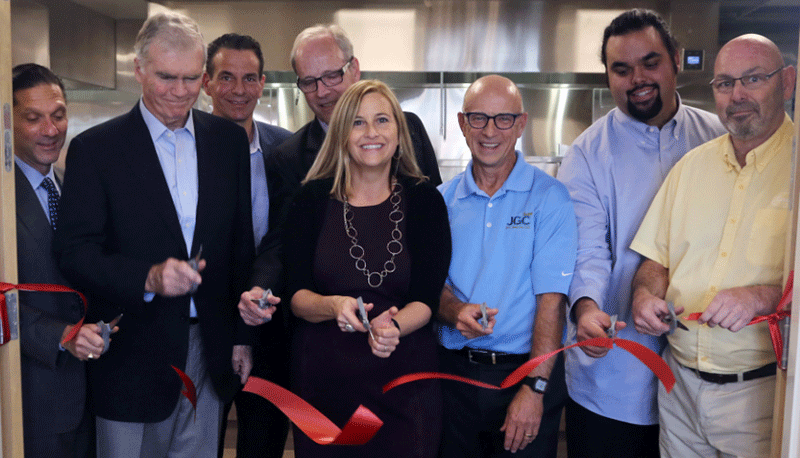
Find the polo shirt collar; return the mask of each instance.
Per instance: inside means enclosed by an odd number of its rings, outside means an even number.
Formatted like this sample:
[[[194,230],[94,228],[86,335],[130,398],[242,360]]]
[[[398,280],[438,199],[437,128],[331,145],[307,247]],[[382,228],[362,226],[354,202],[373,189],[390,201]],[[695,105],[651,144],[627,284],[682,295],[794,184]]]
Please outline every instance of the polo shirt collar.
[[[761,172],[778,153],[786,148],[791,148],[790,142],[792,142],[794,137],[794,126],[789,116],[785,112],[783,123],[770,138],[746,154],[746,166],[750,164],[754,164],[758,172]],[[737,160],[729,134],[728,134],[720,149],[720,153],[729,170],[734,170],[739,171],[741,168]]]
[[[510,191],[525,192],[529,191],[534,177],[533,169],[528,167],[523,155],[519,150],[515,150],[516,160],[514,167],[505,181],[498,191],[492,197],[496,197]],[[458,184],[455,194],[456,198],[461,199],[473,195],[488,197],[488,195],[478,187],[474,179],[473,170],[473,162],[471,159],[466,168],[463,178]]]

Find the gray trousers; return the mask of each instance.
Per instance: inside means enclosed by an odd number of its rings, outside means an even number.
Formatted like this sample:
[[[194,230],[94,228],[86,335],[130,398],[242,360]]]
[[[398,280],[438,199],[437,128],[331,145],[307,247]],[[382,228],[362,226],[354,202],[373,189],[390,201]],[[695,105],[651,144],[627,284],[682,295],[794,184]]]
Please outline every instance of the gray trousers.
[[[138,423],[114,421],[97,417],[97,457],[102,458],[127,458],[131,457],[152,458],[165,457],[184,458],[216,458],[219,433],[222,411],[222,403],[214,391],[211,380],[206,370],[199,325],[190,326],[189,347],[185,372],[194,383],[197,391],[197,406],[196,417],[190,402],[182,395],[175,409],[167,419],[156,423]]]

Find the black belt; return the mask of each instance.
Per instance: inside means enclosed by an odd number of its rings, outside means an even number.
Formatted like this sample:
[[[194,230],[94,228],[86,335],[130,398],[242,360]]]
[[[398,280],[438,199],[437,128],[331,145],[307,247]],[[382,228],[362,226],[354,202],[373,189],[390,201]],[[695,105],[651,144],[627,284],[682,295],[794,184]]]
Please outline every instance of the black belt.
[[[702,380],[713,383],[720,384],[724,384],[751,380],[776,375],[776,363],[772,363],[757,369],[737,374],[718,374],[705,372],[690,368],[688,368],[698,375]]]
[[[528,354],[512,354],[474,349],[466,347],[459,350],[449,350],[454,354],[458,355],[467,359],[473,363],[493,365],[498,364],[523,364],[529,360],[530,358]]]

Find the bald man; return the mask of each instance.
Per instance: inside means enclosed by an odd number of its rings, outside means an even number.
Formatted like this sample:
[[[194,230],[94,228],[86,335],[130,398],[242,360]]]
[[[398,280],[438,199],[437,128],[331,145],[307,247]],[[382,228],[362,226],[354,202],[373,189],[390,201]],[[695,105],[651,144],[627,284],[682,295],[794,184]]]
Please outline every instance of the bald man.
[[[669,345],[664,356],[678,380],[671,394],[658,387],[661,456],[669,457],[703,457],[710,456],[763,457],[769,455],[776,367],[767,324],[746,325],[755,317],[773,313],[780,299],[786,238],[794,126],[784,109],[784,102],[792,97],[796,76],[794,67],[786,66],[776,45],[764,37],[750,34],[735,38],[722,47],[716,59],[712,86],[718,115],[728,133],[693,150],[674,166],[655,198],[630,248],[646,257],[633,279],[634,323],[638,331],[653,335],[665,334],[670,327],[659,319],[667,314],[667,302],[673,302],[677,313],[702,313],[697,321],[685,321],[689,331],[679,330],[668,336]]]
[[[452,261],[447,282],[442,294],[437,325],[442,366],[445,371],[496,385],[527,360],[560,348],[562,339],[566,299],[575,263],[577,236],[575,216],[569,194],[563,184],[527,163],[514,146],[524,131],[527,120],[519,91],[512,81],[495,74],[478,79],[468,88],[458,120],[472,157],[465,171],[439,187],[447,205],[453,241]],[[481,457],[485,456],[556,457],[560,415],[566,396],[563,359],[549,360],[534,369],[519,385],[498,391],[456,383],[442,384],[445,422],[440,457]],[[481,303],[487,306],[486,321],[482,320]]]

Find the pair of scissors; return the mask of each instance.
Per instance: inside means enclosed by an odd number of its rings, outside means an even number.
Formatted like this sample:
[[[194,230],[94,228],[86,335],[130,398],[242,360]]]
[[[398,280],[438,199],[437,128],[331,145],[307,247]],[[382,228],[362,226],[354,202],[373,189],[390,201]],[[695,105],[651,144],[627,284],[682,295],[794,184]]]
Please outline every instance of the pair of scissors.
[[[102,319],[96,324],[100,329],[101,335],[104,342],[104,346],[103,350],[101,354],[105,354],[109,350],[110,346],[110,336],[114,328],[122,318],[123,314],[119,314],[118,316],[114,318],[110,323],[105,323]]]
[[[271,304],[267,301],[267,297],[272,294],[271,289],[266,289],[268,290],[264,291],[261,297],[253,300],[254,304],[255,302],[261,310],[267,309]],[[264,323],[271,321],[271,318],[264,318]]]
[[[668,314],[661,317],[661,321],[666,324],[669,324],[671,330],[666,334],[671,334],[675,332],[676,328],[679,328],[683,330],[688,331],[688,327],[681,322],[676,315],[674,305],[672,301],[667,303],[668,310]]]
[[[616,328],[616,323],[618,319],[618,316],[619,315],[615,314],[610,316],[610,321],[611,323],[609,327],[606,331],[607,337],[611,339],[615,338],[617,333]]]
[[[187,261],[189,265],[193,270],[198,271],[199,267],[199,261],[200,263],[203,247],[200,243],[197,254],[192,258]],[[193,283],[190,290],[190,294],[194,294],[197,290],[200,284]]]
[[[488,315],[487,306],[485,302],[484,302],[480,304],[481,317],[479,321],[484,331],[487,329],[488,325]]]
[[[364,327],[367,329],[374,342],[375,338],[371,329],[371,325],[366,312],[365,307],[363,300],[361,296],[357,297],[357,302],[359,310],[360,318]]]

